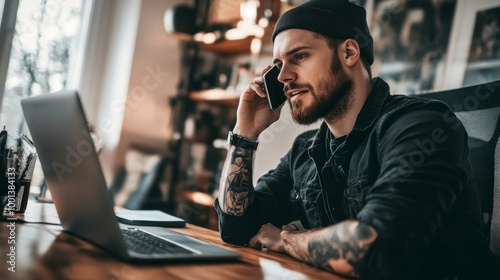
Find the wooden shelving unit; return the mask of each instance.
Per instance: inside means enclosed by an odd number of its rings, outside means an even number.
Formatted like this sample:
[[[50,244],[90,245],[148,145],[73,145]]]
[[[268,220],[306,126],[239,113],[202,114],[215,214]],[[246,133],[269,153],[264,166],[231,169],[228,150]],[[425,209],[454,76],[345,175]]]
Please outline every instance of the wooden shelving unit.
[[[174,181],[175,186],[175,195],[185,205],[198,211],[192,222],[206,223],[208,218],[208,226],[217,229],[217,220],[213,205],[215,199],[213,195],[218,185],[218,179],[215,179],[227,154],[225,140],[220,140],[226,137],[227,131],[231,129],[235,122],[236,111],[242,90],[235,91],[223,88],[215,88],[196,90],[195,88],[209,87],[219,83],[215,82],[220,74],[226,74],[230,84],[234,86],[232,82],[239,84],[242,80],[236,79],[240,73],[237,68],[230,68],[251,64],[255,57],[251,50],[252,40],[256,37],[250,36],[239,40],[224,40],[209,44],[200,43],[194,40],[191,49],[186,48],[186,58],[190,58],[191,65],[186,68],[185,81],[186,88],[179,111],[178,125],[180,133],[178,145],[178,172]],[[265,9],[271,9],[273,16],[260,39],[263,47],[271,44],[271,35],[281,7],[281,1],[262,2],[258,9],[258,18],[263,18]],[[205,61],[209,67],[212,62],[218,66],[207,70],[203,68]],[[186,122],[189,126],[186,131],[185,126]],[[240,69],[242,73],[246,69]],[[187,136],[183,134],[188,131]]]
[[[246,54],[250,52],[250,48],[251,42],[253,38],[252,37],[248,37],[243,39],[237,40],[226,40],[218,42],[211,44],[201,44],[201,49],[207,51],[216,53],[222,55],[229,55]]]
[[[238,105],[239,99],[240,94],[239,93],[219,88],[215,88],[213,89],[204,90],[198,91],[194,91],[189,94],[190,100],[197,102],[207,102],[216,104],[221,105],[232,106],[236,107]]]

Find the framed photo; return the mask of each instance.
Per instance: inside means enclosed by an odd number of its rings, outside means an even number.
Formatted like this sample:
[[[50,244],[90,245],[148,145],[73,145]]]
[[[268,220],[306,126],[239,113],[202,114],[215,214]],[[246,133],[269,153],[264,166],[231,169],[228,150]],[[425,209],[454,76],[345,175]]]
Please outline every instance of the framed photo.
[[[494,45],[498,43],[498,31],[494,32],[495,24],[498,24],[500,3],[496,0],[486,0],[466,1],[460,0],[457,4],[457,8],[455,18],[460,19],[454,22],[451,34],[450,44],[446,58],[445,66],[440,76],[436,78],[439,82],[436,88],[454,88],[491,81],[497,79],[500,75],[499,70],[500,66],[498,53],[491,56],[480,50],[485,42],[494,43],[491,49],[495,49]],[[492,37],[497,39],[481,39],[484,31],[485,34],[492,33],[487,36]],[[496,16],[497,22],[495,23],[485,17]]]
[[[468,59],[463,82],[464,86],[476,84],[484,80],[488,81],[500,78],[500,3],[499,6],[483,10],[477,12],[472,38],[469,50]]]
[[[458,0],[431,1],[433,0],[406,1],[392,0],[372,0],[367,7],[367,11],[370,16],[369,21],[370,28],[374,41],[374,51],[375,61],[371,69],[375,76],[379,76],[388,82],[393,93],[412,94],[434,89],[439,77],[438,73],[444,65],[449,42],[449,36]]]

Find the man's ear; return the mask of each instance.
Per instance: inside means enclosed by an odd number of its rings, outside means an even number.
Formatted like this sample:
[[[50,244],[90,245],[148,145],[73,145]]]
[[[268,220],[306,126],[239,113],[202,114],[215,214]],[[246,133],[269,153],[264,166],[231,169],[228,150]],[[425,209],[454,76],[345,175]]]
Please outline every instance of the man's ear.
[[[360,58],[360,49],[358,44],[355,40],[351,39],[346,39],[343,44],[343,57],[347,66],[351,66],[355,64]]]

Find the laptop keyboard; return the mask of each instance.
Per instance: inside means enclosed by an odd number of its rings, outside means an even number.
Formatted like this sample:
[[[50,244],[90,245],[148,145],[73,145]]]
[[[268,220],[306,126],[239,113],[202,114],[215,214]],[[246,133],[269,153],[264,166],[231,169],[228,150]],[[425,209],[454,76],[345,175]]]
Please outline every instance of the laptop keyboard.
[[[158,254],[181,255],[195,255],[195,253],[180,246],[137,229],[122,229],[122,233],[125,242],[128,249],[137,253],[150,255],[151,254]]]

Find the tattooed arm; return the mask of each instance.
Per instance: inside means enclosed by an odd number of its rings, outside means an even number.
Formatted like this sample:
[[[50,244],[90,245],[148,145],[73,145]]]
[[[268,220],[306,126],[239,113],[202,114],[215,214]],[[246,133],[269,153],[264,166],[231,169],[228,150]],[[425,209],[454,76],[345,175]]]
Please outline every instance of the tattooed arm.
[[[241,216],[253,200],[254,196],[254,190],[252,182],[252,169],[255,150],[248,150],[233,146],[231,146],[229,150],[221,178],[219,196],[219,203],[222,210],[227,214],[237,216]]]
[[[254,192],[252,180],[252,169],[255,151],[243,149],[238,147],[230,146],[221,178],[218,199],[219,205],[222,211],[227,214],[235,216],[241,216],[252,202],[254,196]],[[262,76],[256,76],[241,95],[239,101],[237,112],[237,121],[233,130],[234,133],[249,140],[257,140],[261,132],[268,128],[270,125],[279,119],[281,108],[273,111],[269,107],[266,95],[263,89],[263,81]],[[272,67],[267,65],[260,73],[263,74]]]
[[[266,247],[271,250],[287,253],[295,258],[324,269],[336,273],[354,277],[358,276],[355,269],[362,261],[368,250],[377,237],[377,232],[370,226],[358,222],[354,220],[350,220],[324,228],[304,231],[298,231],[289,227],[284,227],[281,231],[277,228],[269,224],[264,225],[256,236],[252,238],[249,245],[255,248]]]

